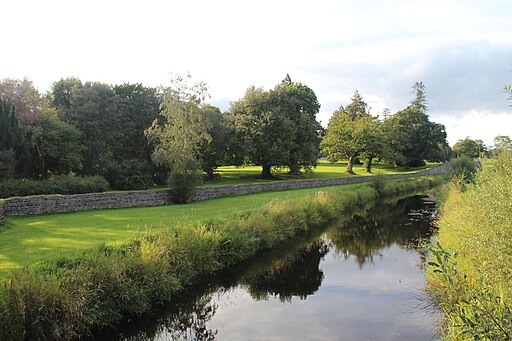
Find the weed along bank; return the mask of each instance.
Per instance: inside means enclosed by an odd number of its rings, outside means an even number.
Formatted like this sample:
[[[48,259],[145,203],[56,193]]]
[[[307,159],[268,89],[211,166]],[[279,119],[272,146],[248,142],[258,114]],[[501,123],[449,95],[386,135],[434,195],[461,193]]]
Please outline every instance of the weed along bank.
[[[326,224],[343,215],[348,215],[375,203],[378,199],[406,191],[425,190],[445,181],[442,175],[409,178],[363,184],[356,186],[335,186],[322,188],[295,199],[273,201],[257,209],[198,222],[191,222],[144,233],[128,241],[104,244],[77,254],[64,255],[57,259],[13,270],[4,275],[4,284],[0,289],[0,340],[36,339],[75,339],[90,333],[93,328],[101,328],[118,323],[121,319],[140,315],[165,302],[174,302],[182,291],[201,279],[206,279],[221,270],[229,268],[255,255],[258,251],[271,249],[292,237],[306,233]]]

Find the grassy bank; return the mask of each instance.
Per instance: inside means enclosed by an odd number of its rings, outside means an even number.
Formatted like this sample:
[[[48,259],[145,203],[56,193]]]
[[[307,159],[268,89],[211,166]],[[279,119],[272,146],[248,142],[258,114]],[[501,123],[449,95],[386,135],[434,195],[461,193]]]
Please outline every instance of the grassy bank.
[[[271,202],[312,197],[318,192],[318,188],[300,190],[260,193],[248,195],[229,197],[197,202],[185,205],[176,205],[79,212],[38,216],[8,217],[6,227],[0,227],[0,275],[10,270],[42,261],[47,261],[63,257],[73,256],[82,251],[94,247],[99,244],[130,240],[139,237],[147,232],[154,233],[171,226],[186,225],[199,221],[222,218],[227,216],[257,209]],[[341,193],[357,191],[368,185],[358,184],[351,185],[326,187],[321,191],[337,191]]]
[[[512,339],[512,267],[512,184],[512,153],[503,153],[490,167],[484,163],[484,169],[478,173],[475,184],[469,186],[463,191],[453,185],[449,191],[443,208],[438,239],[440,244],[435,248],[429,278],[433,294],[446,317],[445,330],[445,338],[449,340],[507,340]]]
[[[326,223],[343,214],[348,214],[369,205],[374,204],[379,196],[388,196],[407,190],[428,188],[442,181],[441,176],[362,184],[348,191],[342,187],[322,188],[301,197],[295,195],[287,200],[274,200],[260,208],[225,216],[205,217],[202,221],[185,224],[178,224],[155,231],[147,231],[129,241],[105,244],[77,255],[34,265],[13,271],[4,281],[4,285],[0,289],[0,340],[64,339],[75,339],[88,333],[92,328],[113,324],[125,316],[141,314],[160,302],[171,300],[176,293],[201,278],[253,256],[259,250],[270,248],[296,235]]]

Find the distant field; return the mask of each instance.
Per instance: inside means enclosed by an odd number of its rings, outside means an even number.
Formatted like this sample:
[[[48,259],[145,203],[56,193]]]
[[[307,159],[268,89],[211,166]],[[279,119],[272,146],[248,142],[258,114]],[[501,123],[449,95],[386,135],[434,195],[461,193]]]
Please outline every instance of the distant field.
[[[259,183],[288,180],[325,179],[332,178],[347,177],[354,176],[346,173],[347,162],[343,161],[335,163],[331,163],[325,160],[320,160],[318,166],[309,174],[293,175],[287,174],[288,168],[274,170],[275,179],[264,179],[260,178],[261,170],[261,166],[247,166],[241,167],[227,166],[218,168],[217,172],[221,178],[205,182],[202,186],[212,186]],[[362,165],[354,165],[353,171],[359,176],[365,176],[404,173],[410,173],[429,168],[439,165],[439,163],[429,163],[424,167],[406,169],[402,167],[395,167],[389,164],[381,163],[375,163],[372,167],[372,173],[367,173]]]

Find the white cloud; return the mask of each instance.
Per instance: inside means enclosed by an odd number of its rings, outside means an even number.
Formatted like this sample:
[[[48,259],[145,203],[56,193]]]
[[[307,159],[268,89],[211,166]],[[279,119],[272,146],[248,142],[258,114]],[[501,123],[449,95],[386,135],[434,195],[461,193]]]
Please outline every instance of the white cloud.
[[[2,8],[4,15],[0,25],[3,36],[4,51],[0,56],[0,77],[29,78],[44,92],[52,82],[67,76],[110,83],[141,82],[147,85],[169,84],[169,73],[190,73],[209,84],[213,102],[226,109],[229,101],[239,99],[249,85],[272,87],[289,72],[293,80],[302,82],[314,89],[322,105],[320,119],[326,124],[331,113],[342,104],[346,106],[355,88],[360,91],[376,113],[388,106],[393,112],[404,108],[411,99],[410,86],[417,81],[423,81],[426,86],[432,117],[460,117],[468,112],[481,112],[483,116],[496,115],[505,119],[510,111],[501,90],[504,85],[512,82],[512,4],[509,0],[467,1],[396,0],[355,2],[328,0],[319,2],[303,1],[199,1],[99,1],[50,1],[21,0],[5,2]],[[460,125],[447,125],[449,135],[456,139],[464,137],[455,132]]]
[[[452,146],[459,140],[469,136],[472,139],[481,139],[487,146],[492,146],[494,138],[499,135],[503,135],[512,136],[512,112],[493,112],[472,110],[466,113],[455,115],[442,115],[434,118],[436,122],[444,124],[446,128],[448,136],[448,143]]]

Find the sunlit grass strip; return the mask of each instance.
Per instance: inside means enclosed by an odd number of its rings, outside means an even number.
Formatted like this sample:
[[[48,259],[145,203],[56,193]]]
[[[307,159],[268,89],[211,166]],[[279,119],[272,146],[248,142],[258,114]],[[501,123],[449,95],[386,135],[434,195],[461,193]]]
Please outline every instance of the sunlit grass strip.
[[[174,294],[203,277],[253,256],[259,250],[274,247],[280,243],[312,228],[323,225],[343,214],[348,214],[375,203],[378,197],[394,194],[399,191],[428,188],[444,180],[442,176],[416,178],[362,185],[353,191],[345,191],[341,189],[317,190],[315,194],[301,198],[270,202],[262,208],[221,218],[216,218],[193,224],[181,225],[158,232],[148,232],[132,241],[101,246],[74,257],[70,257],[17,270],[8,277],[0,290],[0,340],[37,339],[75,339],[90,332],[92,328],[114,324],[124,316],[137,315],[147,311],[152,305],[171,300]]]
[[[312,173],[305,173],[297,175],[288,174],[289,170],[287,168],[277,169],[273,170],[274,179],[267,179],[261,178],[261,166],[241,166],[243,167],[227,166],[219,167],[217,171],[219,178],[205,182],[202,186],[236,185],[241,184],[263,183],[267,182],[289,180],[307,180],[328,179],[344,177],[352,177],[355,175],[347,173],[347,162],[343,161],[332,163],[325,160],[320,160],[317,166]],[[441,165],[438,163],[428,163],[423,167],[412,168],[396,167],[390,164],[376,162],[372,168],[372,173],[367,172],[362,164],[358,164],[354,165],[354,174],[361,176],[369,176],[395,174],[403,174],[412,173],[435,167]]]
[[[454,185],[450,190],[443,208],[438,239],[443,249],[434,249],[435,254],[440,256],[433,259],[431,268],[437,272],[430,274],[429,280],[441,309],[446,313],[445,338],[449,340],[467,340],[480,339],[484,340],[512,338],[512,158],[512,153],[503,153],[491,164],[484,163],[484,170],[477,174],[476,184],[468,186],[464,193]]]
[[[62,257],[70,257],[86,249],[92,248],[99,244],[115,241],[129,241],[147,232],[156,233],[171,226],[186,225],[199,221],[220,218],[247,211],[255,210],[273,201],[280,201],[292,198],[296,199],[313,196],[318,192],[318,188],[276,192],[271,192],[229,197],[197,202],[185,205],[177,205],[79,212],[39,216],[13,217],[8,218],[6,227],[0,227],[0,276],[8,270],[42,261],[47,261]],[[355,191],[365,185],[359,184],[328,187],[321,189],[325,191],[335,190],[348,192]]]

